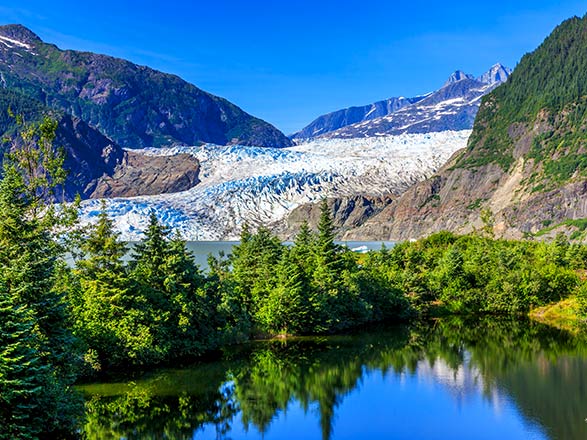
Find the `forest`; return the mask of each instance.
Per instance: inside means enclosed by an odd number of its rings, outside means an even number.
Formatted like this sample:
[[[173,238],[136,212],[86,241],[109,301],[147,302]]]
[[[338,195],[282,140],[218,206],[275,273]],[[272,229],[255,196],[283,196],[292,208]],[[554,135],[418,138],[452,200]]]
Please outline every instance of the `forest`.
[[[142,242],[131,245],[121,241],[104,206],[95,223],[85,228],[77,223],[78,201],[72,204],[52,203],[64,180],[63,155],[53,148],[56,124],[50,118],[22,128],[18,147],[5,157],[0,188],[0,420],[4,421],[0,439],[29,438],[75,438],[83,418],[83,403],[74,391],[74,385],[89,378],[121,371],[142,370],[204,356],[230,344],[273,336],[332,334],[378,322],[414,321],[440,315],[523,315],[538,306],[574,297],[583,320],[587,315],[587,246],[572,244],[561,234],[552,243],[496,240],[486,230],[462,237],[444,231],[415,242],[400,243],[392,248],[361,255],[335,243],[335,230],[328,206],[324,200],[317,232],[304,223],[292,244],[284,244],[265,227],[254,231],[244,225],[240,240],[229,255],[209,256],[209,271],[203,272],[194,262],[184,240],[151,215]]]

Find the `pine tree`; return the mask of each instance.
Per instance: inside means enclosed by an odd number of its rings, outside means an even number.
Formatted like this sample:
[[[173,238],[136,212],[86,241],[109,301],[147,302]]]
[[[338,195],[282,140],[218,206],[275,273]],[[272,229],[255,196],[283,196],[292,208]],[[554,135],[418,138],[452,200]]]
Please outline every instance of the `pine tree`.
[[[187,248],[185,241],[177,234],[169,243],[169,252],[165,260],[163,268],[166,274],[164,285],[164,292],[167,298],[170,315],[166,331],[173,343],[171,350],[174,356],[199,355],[214,345],[216,336],[214,332],[214,313],[217,303],[209,297],[209,293],[204,286],[204,279]]]
[[[141,314],[153,337],[153,352],[162,360],[171,356],[198,355],[213,345],[214,334],[211,317],[213,304],[208,297],[208,292],[204,287],[203,279],[191,255],[187,250],[184,240],[177,236],[169,240],[170,230],[159,222],[155,214],[151,213],[144,240],[135,246],[134,252],[130,265],[137,301],[137,313]]]
[[[303,269],[307,277],[309,278],[309,274],[314,271],[313,252],[313,248],[316,243],[315,237],[306,221],[304,220],[297,235],[294,240],[294,244],[292,248],[292,258],[294,258]]]
[[[75,377],[75,359],[74,340],[67,324],[64,293],[58,290],[56,283],[57,259],[60,249],[53,240],[46,223],[36,216],[36,208],[32,203],[22,176],[14,164],[5,163],[4,177],[0,183],[0,300],[1,363],[0,398],[3,412],[15,433],[19,431],[19,419],[29,429],[21,437],[35,437],[39,432],[45,435],[72,432],[76,409],[70,387]]]
[[[102,208],[96,224],[90,227],[88,235],[79,245],[83,258],[77,261],[75,273],[80,286],[80,291],[74,301],[73,312],[77,334],[83,339],[87,346],[86,360],[90,363],[91,367],[98,370],[107,365],[124,363],[128,352],[124,342],[127,338],[121,332],[120,321],[133,306],[134,301],[125,267],[122,259],[126,253],[126,245],[119,240],[119,234],[114,231],[112,220],[107,215],[105,203],[102,203]]]
[[[268,331],[273,332],[300,334],[309,332],[311,328],[311,311],[308,299],[308,287],[305,274],[299,262],[292,257],[292,251],[286,251],[276,269],[277,275],[277,284],[271,291],[261,310],[262,321]]]
[[[338,253],[338,248],[334,242],[335,235],[333,222],[331,217],[330,212],[326,199],[323,199],[320,207],[321,213],[318,226],[318,233],[314,249],[315,267],[313,275],[313,290],[310,298],[314,311],[314,331],[320,332],[331,328],[333,324],[333,320],[337,318],[338,312],[339,295],[341,287],[340,259]]]
[[[14,300],[8,292],[5,279],[0,285],[0,418],[2,425],[0,432],[0,439],[31,438],[38,435],[41,430],[40,422],[45,419],[44,414],[45,408],[41,407],[43,396],[44,385],[50,377],[51,372],[48,366],[43,364],[36,351],[38,344],[33,313],[22,305],[14,307]]]
[[[330,211],[326,199],[323,199],[320,208],[321,212],[318,227],[318,232],[315,249],[316,261],[316,274],[317,279],[321,279],[325,282],[334,283],[336,278],[338,278],[343,267],[343,262],[341,256],[341,247],[335,244],[335,229]]]
[[[255,234],[251,234],[246,227],[241,235],[241,243],[233,248],[231,259],[232,269],[232,280],[235,285],[237,297],[241,303],[245,312],[254,320],[258,320],[257,313],[265,300],[276,283],[275,269],[280,261],[283,246],[277,237],[273,236],[268,229],[261,227]]]
[[[160,223],[155,213],[151,211],[147,228],[144,232],[145,238],[135,245],[130,263],[133,275],[141,284],[150,286],[155,291],[159,291],[163,290],[166,275],[163,270],[164,262],[169,253],[169,245],[167,239],[170,233],[169,229]]]
[[[9,281],[7,288],[13,293],[16,303],[28,307],[34,316],[42,345],[40,348],[42,356],[59,369],[61,374],[71,378],[74,361],[73,338],[67,326],[65,293],[56,290],[56,273],[60,248],[51,237],[51,232],[43,222],[32,215],[26,193],[26,189],[22,178],[14,166],[6,165],[3,179],[0,183],[0,269]]]

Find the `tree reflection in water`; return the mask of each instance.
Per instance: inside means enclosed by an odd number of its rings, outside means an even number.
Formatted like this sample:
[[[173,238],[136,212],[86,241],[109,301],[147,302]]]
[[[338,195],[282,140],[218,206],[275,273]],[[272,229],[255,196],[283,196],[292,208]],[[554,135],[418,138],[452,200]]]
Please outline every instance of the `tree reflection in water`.
[[[222,360],[182,370],[165,370],[133,382],[113,384],[99,384],[80,387],[86,396],[86,421],[82,430],[88,439],[192,439],[202,430],[214,430],[217,438],[229,438],[235,423],[241,423],[244,430],[257,429],[261,437],[271,430],[272,423],[294,404],[300,405],[305,412],[317,411],[323,440],[333,438],[337,409],[368,373],[417,375],[444,385],[460,400],[479,393],[489,400],[507,397],[514,402],[527,423],[538,423],[550,439],[587,439],[587,344],[581,339],[528,321],[487,319],[479,321],[445,319],[407,327],[383,328],[355,335],[314,338],[300,338],[253,343],[225,351]]]

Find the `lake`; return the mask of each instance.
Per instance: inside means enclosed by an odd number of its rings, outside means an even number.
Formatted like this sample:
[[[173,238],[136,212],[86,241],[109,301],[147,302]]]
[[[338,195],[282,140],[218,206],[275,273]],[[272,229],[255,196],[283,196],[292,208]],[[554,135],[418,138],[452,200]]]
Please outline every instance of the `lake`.
[[[226,255],[231,254],[233,246],[239,244],[239,241],[187,241],[186,247],[194,257],[194,262],[202,269],[207,271],[208,265],[207,261],[209,254],[218,257],[220,251]],[[366,252],[370,250],[380,250],[383,245],[390,248],[394,246],[395,242],[387,241],[338,241],[335,243],[346,246],[356,252]],[[128,252],[124,259],[127,260],[131,259],[132,249],[135,242],[128,242]],[[72,266],[75,264],[73,257],[68,253],[65,259],[67,263]]]
[[[231,253],[233,246],[238,244],[238,241],[191,241],[186,243],[187,248],[194,256],[195,261],[201,268],[206,269],[207,267],[207,259],[209,254],[217,256],[220,251],[227,255]],[[392,248],[395,242],[385,241],[338,241],[335,243],[343,245],[358,252],[364,252],[370,250],[380,250],[383,244],[388,248]]]
[[[89,439],[333,439],[562,439],[587,439],[587,341],[527,320],[464,320],[452,318],[406,326],[380,327],[344,336],[315,337],[253,342],[225,349],[215,361],[203,362],[185,368],[162,370],[139,377],[79,387],[86,399],[87,420],[83,430]]]

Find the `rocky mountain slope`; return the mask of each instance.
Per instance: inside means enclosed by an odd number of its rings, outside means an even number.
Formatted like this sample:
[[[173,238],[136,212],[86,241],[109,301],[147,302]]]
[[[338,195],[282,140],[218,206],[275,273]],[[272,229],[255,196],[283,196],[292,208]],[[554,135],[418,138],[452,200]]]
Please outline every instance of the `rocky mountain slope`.
[[[492,230],[495,235],[504,237],[543,236],[562,230],[574,238],[584,238],[587,227],[587,16],[565,21],[533,52],[524,56],[508,81],[483,99],[468,146],[456,155],[431,178],[412,187],[395,202],[385,208],[359,228],[349,233],[347,237],[398,239],[416,238],[443,229],[462,232],[483,228]]]
[[[188,154],[181,154],[173,156],[147,156],[128,149],[121,162],[116,166],[111,174],[104,175],[98,180],[95,190],[91,193],[91,198],[131,197],[136,196],[172,193],[183,191],[195,187],[199,182],[200,163],[196,158]]]
[[[135,148],[168,146],[176,144],[191,145],[207,142],[222,144],[238,144],[272,147],[283,147],[291,145],[291,141],[273,126],[248,114],[228,101],[205,92],[176,76],[164,73],[120,59],[92,53],[60,49],[43,41],[31,31],[20,25],[0,26],[0,86],[23,93],[40,101],[50,108],[61,110],[83,120],[122,147]]]
[[[423,133],[435,131],[471,129],[480,102],[479,98],[507,79],[512,70],[500,64],[497,64],[478,78],[458,70],[453,73],[439,90],[412,98],[392,98],[365,106],[348,108],[320,116],[302,130],[292,135],[292,139],[302,140],[319,137],[339,138],[367,137],[407,133]]]
[[[179,156],[167,159],[163,168],[160,159],[148,157],[137,162],[132,152],[125,151],[117,144],[78,118],[59,111],[51,110],[40,102],[20,93],[0,88],[0,133],[2,140],[0,147],[0,158],[12,147],[17,127],[15,118],[9,114],[8,109],[14,114],[22,115],[27,123],[34,123],[47,114],[59,121],[54,146],[63,148],[65,153],[65,167],[68,171],[64,192],[58,191],[59,195],[63,194],[66,200],[73,200],[77,193],[83,198],[101,197],[108,195],[128,196],[187,190],[197,184],[197,176],[200,164],[192,157]],[[107,190],[112,179],[120,179],[116,184],[116,190]],[[132,180],[119,178],[133,173],[138,175]]]

